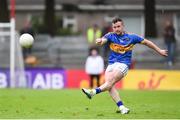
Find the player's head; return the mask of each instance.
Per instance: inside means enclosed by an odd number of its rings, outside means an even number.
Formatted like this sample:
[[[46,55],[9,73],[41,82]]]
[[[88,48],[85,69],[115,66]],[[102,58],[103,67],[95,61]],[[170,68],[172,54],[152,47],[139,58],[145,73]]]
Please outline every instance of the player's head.
[[[117,34],[122,34],[124,31],[124,24],[122,19],[118,17],[116,17],[112,20],[112,24],[113,32],[115,32]]]

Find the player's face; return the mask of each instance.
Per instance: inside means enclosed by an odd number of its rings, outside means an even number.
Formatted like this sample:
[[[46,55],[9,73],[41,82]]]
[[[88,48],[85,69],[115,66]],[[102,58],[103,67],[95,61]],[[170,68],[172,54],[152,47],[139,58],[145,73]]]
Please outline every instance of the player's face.
[[[123,22],[118,21],[118,22],[112,24],[113,32],[115,32],[117,34],[122,34],[124,30],[124,27]]]

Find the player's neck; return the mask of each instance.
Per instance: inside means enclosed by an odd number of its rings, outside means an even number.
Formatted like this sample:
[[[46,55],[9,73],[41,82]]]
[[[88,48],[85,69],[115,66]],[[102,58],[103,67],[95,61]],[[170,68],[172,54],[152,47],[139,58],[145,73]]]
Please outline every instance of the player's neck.
[[[119,33],[115,33],[120,36],[122,36],[127,32],[124,31],[118,34]]]

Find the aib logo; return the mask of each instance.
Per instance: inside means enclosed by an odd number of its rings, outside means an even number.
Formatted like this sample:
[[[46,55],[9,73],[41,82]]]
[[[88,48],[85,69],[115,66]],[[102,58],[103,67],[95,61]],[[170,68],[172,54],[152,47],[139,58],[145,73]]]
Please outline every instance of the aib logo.
[[[166,76],[164,75],[157,76],[155,73],[152,73],[149,80],[147,81],[140,81],[138,84],[138,88],[142,90],[145,89],[155,89],[159,87],[162,81]]]

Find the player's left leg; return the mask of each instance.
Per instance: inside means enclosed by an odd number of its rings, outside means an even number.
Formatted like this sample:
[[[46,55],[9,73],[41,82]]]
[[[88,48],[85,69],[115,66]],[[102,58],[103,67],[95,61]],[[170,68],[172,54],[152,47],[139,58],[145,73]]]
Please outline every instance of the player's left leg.
[[[105,77],[108,78],[107,80],[111,79],[110,80],[112,81],[113,86],[110,86],[110,89],[108,89],[110,95],[114,101],[117,105],[121,113],[121,114],[125,114],[129,113],[129,109],[124,106],[122,100],[121,100],[118,92],[116,88],[115,89],[115,84],[119,81],[127,74],[127,70],[128,70],[127,66],[121,65],[117,65],[113,70],[113,72],[106,72]],[[102,86],[99,88],[103,90],[103,86]]]
[[[109,93],[113,100],[117,105],[122,115],[123,114],[128,114],[130,110],[126,107],[124,106],[122,100],[121,100],[118,92],[116,88],[115,87],[114,85],[109,91]]]

